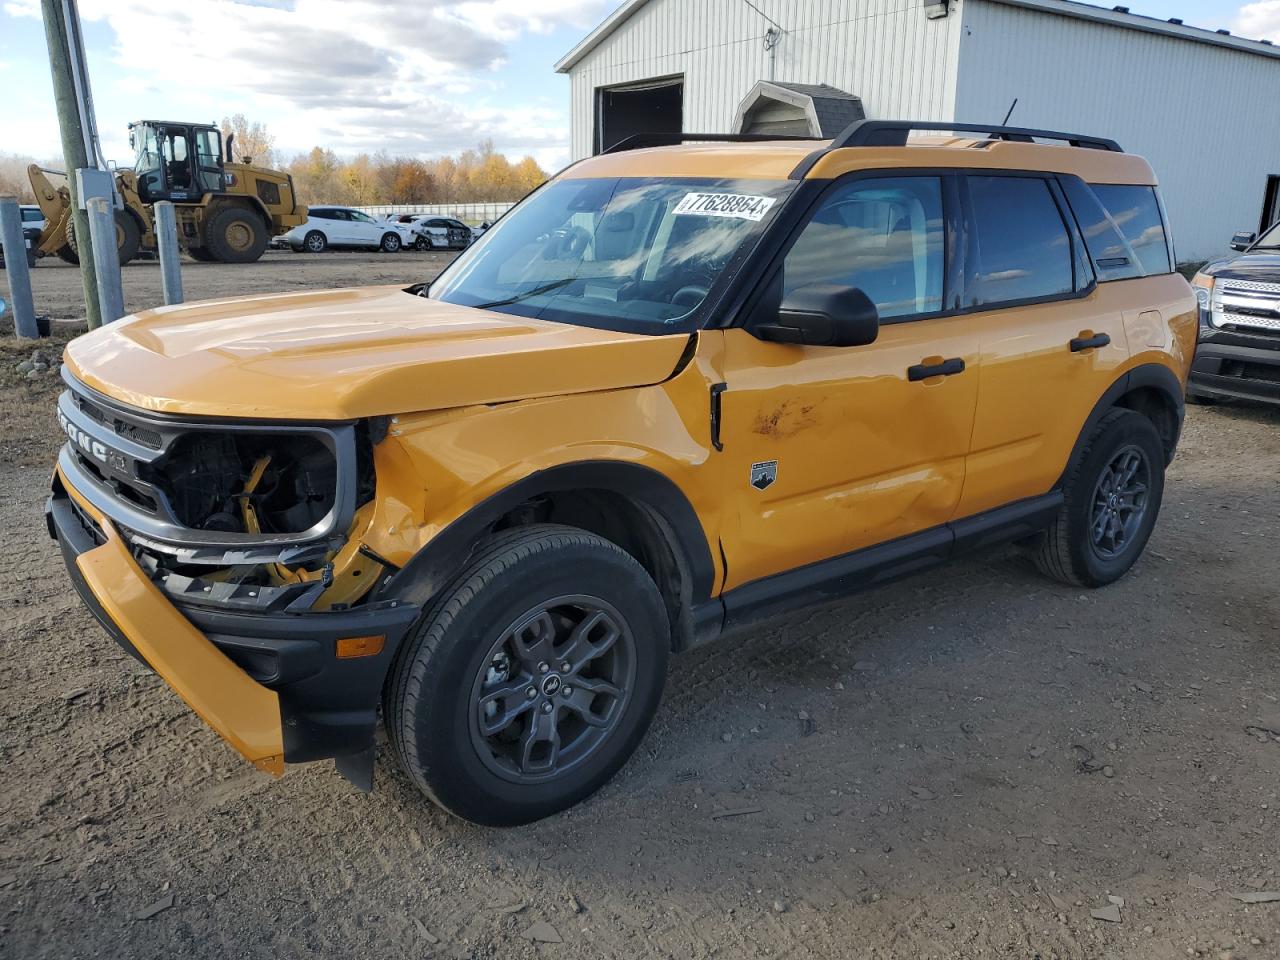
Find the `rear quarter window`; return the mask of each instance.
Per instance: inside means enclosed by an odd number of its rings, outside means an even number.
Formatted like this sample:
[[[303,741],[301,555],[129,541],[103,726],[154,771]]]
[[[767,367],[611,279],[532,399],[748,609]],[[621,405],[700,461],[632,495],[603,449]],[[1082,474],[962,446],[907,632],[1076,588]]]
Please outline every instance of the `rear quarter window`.
[[[979,306],[1058,297],[1072,294],[1075,287],[1073,254],[1070,233],[1046,180],[1034,177],[996,176],[969,176],[968,187],[976,240],[977,265],[973,275],[974,305]]]
[[[1128,240],[1109,214],[1091,187],[1075,176],[1062,176],[1060,181],[1079,228],[1099,282],[1137,278],[1145,275],[1144,267]]]
[[[1137,256],[1146,275],[1166,274],[1172,271],[1168,240],[1158,199],[1154,187],[1138,185],[1111,185],[1095,184],[1092,189]]]

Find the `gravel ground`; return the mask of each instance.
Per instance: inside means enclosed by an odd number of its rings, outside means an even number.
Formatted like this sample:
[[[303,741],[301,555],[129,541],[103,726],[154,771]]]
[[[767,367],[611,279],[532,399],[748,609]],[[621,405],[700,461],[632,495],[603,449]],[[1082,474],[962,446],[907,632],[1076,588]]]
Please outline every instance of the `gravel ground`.
[[[292,769],[278,782],[246,766],[161,683],[120,653],[74,598],[40,513],[56,441],[53,379],[19,380],[12,368],[28,349],[0,340],[0,523],[16,535],[0,562],[0,956],[27,957],[587,957],[1135,958],[1280,956],[1280,902],[1244,902],[1280,890],[1280,413],[1244,407],[1193,408],[1148,554],[1124,581],[1100,592],[1074,591],[1040,579],[1013,549],[999,550],[738,636],[674,660],[661,713],[639,753],[612,784],[574,811],[522,829],[484,830],[450,819],[421,798],[383,750],[371,795],[358,794],[325,763]],[[191,295],[415,278],[434,262],[429,255],[281,255],[249,268],[196,265],[188,273]],[[76,273],[42,263],[35,284],[46,310],[74,311]],[[153,265],[128,268],[130,300],[149,297]]]

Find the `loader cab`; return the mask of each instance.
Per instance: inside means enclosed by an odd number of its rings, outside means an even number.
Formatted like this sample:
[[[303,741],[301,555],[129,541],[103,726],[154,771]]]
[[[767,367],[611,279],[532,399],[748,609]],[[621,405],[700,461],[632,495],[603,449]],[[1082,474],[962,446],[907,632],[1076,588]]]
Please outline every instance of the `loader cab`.
[[[141,121],[129,124],[131,145],[135,152],[134,168],[140,197],[146,203],[167,200],[181,203],[199,200],[206,194],[224,192],[226,184],[221,133],[216,126],[150,121]]]

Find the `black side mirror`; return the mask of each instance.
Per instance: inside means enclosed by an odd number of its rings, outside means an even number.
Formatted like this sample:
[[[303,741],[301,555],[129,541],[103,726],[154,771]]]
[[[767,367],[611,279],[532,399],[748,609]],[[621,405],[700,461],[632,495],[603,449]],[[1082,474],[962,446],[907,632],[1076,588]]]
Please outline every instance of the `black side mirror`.
[[[879,320],[877,308],[863,291],[857,288],[825,284],[813,284],[793,290],[782,300],[775,322],[757,323],[752,330],[760,339],[773,342],[821,346],[857,346],[873,343],[878,336]]]
[[[1256,234],[1252,232],[1239,232],[1233,235],[1230,245],[1233,250],[1240,251],[1244,251],[1253,244],[1256,239]]]

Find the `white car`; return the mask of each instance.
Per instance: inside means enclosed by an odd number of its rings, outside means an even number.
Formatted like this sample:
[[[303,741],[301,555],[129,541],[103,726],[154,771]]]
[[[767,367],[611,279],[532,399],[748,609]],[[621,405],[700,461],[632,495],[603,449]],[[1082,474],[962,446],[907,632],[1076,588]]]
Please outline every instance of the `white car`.
[[[409,227],[414,231],[416,239],[415,248],[419,250],[440,249],[464,249],[479,236],[476,231],[455,218],[441,216],[434,214],[409,214],[397,215],[387,215],[388,222],[393,222]]]
[[[346,207],[318,206],[309,208],[308,220],[276,240],[278,246],[288,246],[296,252],[318,253],[330,247],[346,247],[377,249],[390,253],[414,246],[417,236],[408,225],[385,220],[378,220],[361,211]]]
[[[45,217],[39,206],[35,205],[24,204],[20,206],[22,224],[24,228],[36,228],[43,232],[46,225]]]

